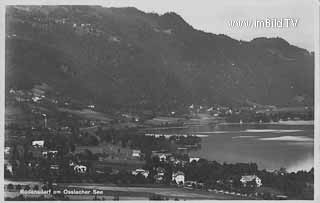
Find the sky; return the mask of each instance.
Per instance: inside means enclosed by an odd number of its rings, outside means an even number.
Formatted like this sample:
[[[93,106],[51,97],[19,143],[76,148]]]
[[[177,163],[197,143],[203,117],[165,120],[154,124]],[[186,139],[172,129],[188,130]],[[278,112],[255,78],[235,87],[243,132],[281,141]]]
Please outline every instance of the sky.
[[[226,0],[224,1],[212,0],[127,0],[104,0],[101,5],[107,7],[135,7],[145,12],[152,12],[161,14],[174,11],[184,18],[184,20],[197,29],[216,34],[225,34],[235,39],[248,41],[258,37],[280,37],[285,39],[291,44],[307,49],[309,51],[314,51],[315,21],[317,4],[317,0],[270,0],[266,1],[256,0]],[[264,20],[268,19],[273,20],[278,19],[282,19],[284,24],[284,18],[289,18],[297,21],[296,28],[291,23],[289,27],[276,28],[233,27],[229,25],[229,21],[240,20],[247,20],[251,22],[255,22],[255,20]]]

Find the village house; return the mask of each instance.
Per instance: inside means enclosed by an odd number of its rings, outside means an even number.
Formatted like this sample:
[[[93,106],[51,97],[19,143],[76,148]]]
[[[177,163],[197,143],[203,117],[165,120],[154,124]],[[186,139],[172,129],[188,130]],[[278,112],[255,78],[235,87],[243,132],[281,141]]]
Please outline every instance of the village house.
[[[5,155],[10,155],[11,151],[12,151],[11,147],[5,147],[4,152]]]
[[[282,176],[288,173],[285,168],[280,168],[279,170],[275,170],[274,169],[273,174],[277,175],[281,175]]]
[[[48,151],[44,151],[42,152],[42,156],[45,158],[52,157],[50,158],[55,158],[58,153],[58,151],[56,150],[50,150]]]
[[[121,114],[121,120],[125,122],[131,122],[131,121],[135,122],[139,122],[139,120],[140,120],[138,116],[130,114],[131,113],[127,113],[125,114]]]
[[[74,167],[74,171],[78,174],[85,174],[87,171],[87,166],[81,165],[75,165]]]
[[[91,109],[94,109],[95,107],[95,105],[88,105],[87,107]]]
[[[166,162],[168,158],[172,156],[172,154],[170,153],[159,151],[152,151],[151,157],[158,157],[160,162]]]
[[[70,167],[74,167],[76,165],[74,161],[73,160],[69,160],[69,165]]]
[[[141,150],[132,150],[132,157],[137,158],[139,159],[141,156]]]
[[[160,161],[162,162],[166,161],[167,157],[167,155],[165,154],[161,154],[158,156]]]
[[[50,165],[50,170],[59,170],[60,169],[59,165],[53,164],[55,165]]]
[[[41,89],[37,88],[33,88],[31,91],[34,97],[44,98],[45,96],[45,91]]]
[[[194,157],[190,157],[189,159],[189,163],[192,163],[193,161],[197,162],[201,159],[200,158]]]
[[[165,171],[165,169],[161,167],[157,167],[156,170],[156,176],[155,174],[154,178],[157,184],[158,183],[162,183],[164,179]]]
[[[60,166],[56,164],[51,164],[53,165],[50,165],[49,169],[49,173],[54,176],[58,176],[60,173]]]
[[[13,167],[11,163],[9,161],[5,160],[4,161],[5,170],[8,171],[12,176],[13,174]]]
[[[32,146],[35,148],[43,148],[44,146],[44,140],[34,140],[36,141],[32,141]]]
[[[181,185],[179,184],[184,184],[185,180],[185,174],[183,172],[179,171],[178,172],[172,173],[172,182],[173,180],[176,184]]]
[[[161,167],[157,167],[156,169],[157,173],[157,175],[162,176],[164,176],[165,172],[165,169]]]
[[[150,171],[146,170],[139,168],[140,169],[136,169],[132,171],[132,175],[136,176],[140,174],[146,178],[149,176],[149,172]]]
[[[17,92],[13,89],[10,89],[9,92],[11,94],[15,94]]]
[[[187,162],[188,161],[182,160],[173,156],[172,156],[170,157],[169,157],[168,161],[174,165],[176,166],[177,165],[181,165],[183,168]]]
[[[196,187],[197,183],[196,181],[185,181],[184,184],[185,187],[190,187],[191,188]]]
[[[245,175],[247,176],[242,176],[240,180],[240,181],[244,187],[247,187],[249,182],[255,182],[257,187],[261,187],[262,186],[262,182],[260,178],[255,175]]]
[[[157,184],[158,183],[162,183],[164,179],[164,177],[159,175],[155,175],[154,178]]]
[[[188,154],[188,150],[189,152],[188,148],[184,147],[178,147],[177,149],[177,153],[181,155]]]

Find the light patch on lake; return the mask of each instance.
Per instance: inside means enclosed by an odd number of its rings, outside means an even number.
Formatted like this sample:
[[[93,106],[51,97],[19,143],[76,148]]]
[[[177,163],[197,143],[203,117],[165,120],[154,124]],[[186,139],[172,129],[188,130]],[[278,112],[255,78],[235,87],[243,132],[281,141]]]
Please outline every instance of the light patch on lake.
[[[243,133],[290,133],[301,132],[304,130],[296,129],[288,129],[290,130],[284,129],[245,129],[247,130],[235,131],[216,131],[198,132],[195,133],[199,134],[220,134]]]
[[[211,131],[207,132],[197,132],[195,133],[208,134],[218,134],[233,133],[238,133],[241,131]]]
[[[268,132],[275,133],[287,133],[296,132],[300,132],[304,130],[292,130],[276,129],[248,129],[244,131],[241,132],[245,132],[260,133],[264,133]]]
[[[278,124],[283,125],[314,125],[314,121],[313,120],[309,121],[300,120],[296,121],[279,121]]]
[[[291,141],[302,142],[306,142],[313,141],[313,139],[305,136],[282,136],[278,137],[273,137],[263,138],[259,138],[259,140],[268,141]]]
[[[194,136],[202,138],[207,137],[208,137],[208,135],[202,134],[195,134],[197,135],[192,135]]]
[[[236,137],[232,137],[232,139],[243,138],[255,138],[260,136],[234,136]]]

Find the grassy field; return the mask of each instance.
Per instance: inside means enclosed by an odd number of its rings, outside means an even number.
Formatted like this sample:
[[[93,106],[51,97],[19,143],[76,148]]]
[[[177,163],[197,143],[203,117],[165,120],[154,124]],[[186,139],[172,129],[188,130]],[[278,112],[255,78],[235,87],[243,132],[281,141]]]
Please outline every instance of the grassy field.
[[[84,152],[85,150],[89,150],[94,154],[98,153],[101,154],[101,159],[94,164],[98,167],[107,167],[125,169],[134,169],[142,167],[145,163],[145,162],[132,157],[132,149],[131,149],[127,147],[125,148],[119,145],[115,145],[107,143],[102,143],[96,146],[77,146],[75,152],[76,153]]]
[[[110,122],[111,120],[108,116],[102,113],[94,111],[90,109],[86,109],[78,110],[63,108],[59,108],[60,111],[65,112],[76,115],[77,116],[87,119],[92,120],[98,120],[103,121]]]
[[[13,122],[14,123],[18,122],[21,123],[21,122],[23,123],[27,121],[30,117],[21,107],[14,105],[6,105],[5,108],[5,123],[8,124]]]
[[[119,145],[112,144],[103,142],[98,145],[94,146],[76,146],[75,153],[78,153],[86,150],[90,150],[92,153],[111,154],[112,154],[118,157],[127,158],[131,157],[132,151],[133,150],[127,147],[125,148]]]

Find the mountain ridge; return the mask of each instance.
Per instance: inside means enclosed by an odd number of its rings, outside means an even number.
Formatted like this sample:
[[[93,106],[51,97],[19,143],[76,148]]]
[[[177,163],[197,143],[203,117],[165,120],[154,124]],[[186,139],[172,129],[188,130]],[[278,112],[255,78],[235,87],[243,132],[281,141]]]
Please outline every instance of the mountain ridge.
[[[227,103],[231,105],[245,104],[247,100],[262,104],[283,105],[313,105],[313,75],[314,67],[313,60],[314,54],[295,46],[280,38],[257,38],[250,41],[238,41],[225,35],[208,33],[195,29],[185,21],[178,14],[171,12],[160,15],[152,13],[146,13],[135,8],[114,8],[79,6],[59,6],[55,8],[48,6],[46,7],[23,7],[23,10],[12,7],[7,7],[6,18],[6,87],[24,87],[18,84],[22,82],[33,84],[44,82],[67,95],[79,99],[107,105],[140,106],[153,108],[164,106],[172,107],[194,103],[210,104],[215,103]],[[296,97],[304,98],[298,102],[294,101]]]

